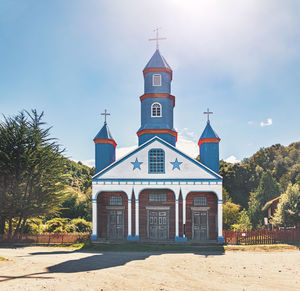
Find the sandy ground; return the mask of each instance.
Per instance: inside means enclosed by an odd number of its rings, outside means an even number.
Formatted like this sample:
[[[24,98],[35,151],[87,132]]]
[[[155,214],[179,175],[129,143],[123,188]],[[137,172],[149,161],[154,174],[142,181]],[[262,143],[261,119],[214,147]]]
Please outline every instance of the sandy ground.
[[[138,252],[92,252],[74,251],[62,248],[32,247],[24,248],[0,248],[0,256],[5,257],[9,261],[0,261],[0,290],[119,290],[300,290],[300,251],[262,252],[239,252],[229,251],[224,254],[208,253],[204,254],[176,253],[169,254]]]

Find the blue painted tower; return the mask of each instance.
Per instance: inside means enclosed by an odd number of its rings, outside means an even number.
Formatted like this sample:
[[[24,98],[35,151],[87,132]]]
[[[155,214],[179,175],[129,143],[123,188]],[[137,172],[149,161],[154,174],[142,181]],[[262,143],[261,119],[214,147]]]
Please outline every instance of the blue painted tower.
[[[200,162],[205,165],[209,168],[213,170],[214,172],[219,173],[219,145],[220,139],[218,136],[211,127],[209,118],[208,118],[206,127],[205,128],[200,138],[198,143],[200,154]]]
[[[116,145],[117,145],[112,136],[110,132],[107,124],[106,121],[105,121],[103,126],[99,132],[94,139],[95,147],[95,174],[97,173],[108,166],[115,161],[115,151]]]
[[[144,80],[144,94],[140,97],[141,103],[141,126],[137,133],[140,146],[141,145],[156,135],[174,146],[176,145],[177,137],[177,133],[173,127],[173,109],[175,105],[175,96],[171,95],[172,70],[157,48],[155,52],[143,70]]]

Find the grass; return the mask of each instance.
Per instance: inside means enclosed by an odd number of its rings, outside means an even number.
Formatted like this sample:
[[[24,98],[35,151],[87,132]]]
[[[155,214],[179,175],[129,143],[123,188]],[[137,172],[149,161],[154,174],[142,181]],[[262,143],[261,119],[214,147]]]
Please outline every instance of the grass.
[[[292,245],[294,244],[273,244],[269,245],[229,245],[224,247],[225,251],[245,251],[252,252],[250,251],[256,252],[260,252],[258,251],[264,252],[281,251],[290,250],[294,250],[299,251],[300,249],[300,245],[298,244]]]

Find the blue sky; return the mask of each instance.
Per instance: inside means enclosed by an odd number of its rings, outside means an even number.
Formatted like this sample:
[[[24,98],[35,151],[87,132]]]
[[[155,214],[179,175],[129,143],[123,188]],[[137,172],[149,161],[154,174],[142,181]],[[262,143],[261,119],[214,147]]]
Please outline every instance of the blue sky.
[[[140,105],[139,96],[143,94],[143,79],[142,70],[154,52],[155,44],[147,39],[154,36],[153,28],[162,26],[161,35],[168,38],[160,44],[160,51],[173,69],[172,94],[176,96],[175,126],[179,133],[178,147],[191,156],[197,156],[197,141],[205,126],[206,118],[202,113],[208,107],[214,112],[210,123],[221,138],[220,156],[223,160],[233,156],[239,160],[250,156],[261,147],[266,147],[276,143],[287,145],[300,139],[300,28],[300,1],[260,1],[214,1],[210,0],[122,1],[71,0],[49,1],[0,0],[0,114],[13,115],[21,110],[34,108],[45,111],[45,121],[53,127],[52,133],[66,149],[66,156],[91,164],[94,157],[93,139],[102,126],[103,118],[99,115],[106,107],[112,115],[107,122],[118,145],[118,157],[137,146],[136,132],[140,125]]]

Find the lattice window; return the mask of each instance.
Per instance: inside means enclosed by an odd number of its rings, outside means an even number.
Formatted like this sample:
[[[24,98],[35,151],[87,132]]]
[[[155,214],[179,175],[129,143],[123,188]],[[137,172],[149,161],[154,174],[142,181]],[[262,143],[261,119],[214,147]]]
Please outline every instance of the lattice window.
[[[151,107],[151,117],[161,117],[162,115],[162,111],[161,104],[159,103],[153,103]]]
[[[203,196],[199,196],[201,197],[194,197],[194,206],[207,206],[207,198]]]
[[[149,173],[164,173],[165,167],[165,155],[163,150],[161,149],[151,149],[149,152]]]
[[[122,197],[120,196],[110,196],[110,199],[109,204],[112,206],[118,206],[123,204],[122,201]]]
[[[153,74],[152,79],[152,85],[155,86],[161,86],[161,75],[159,74]]]
[[[167,202],[167,194],[165,193],[149,193],[149,202]]]

